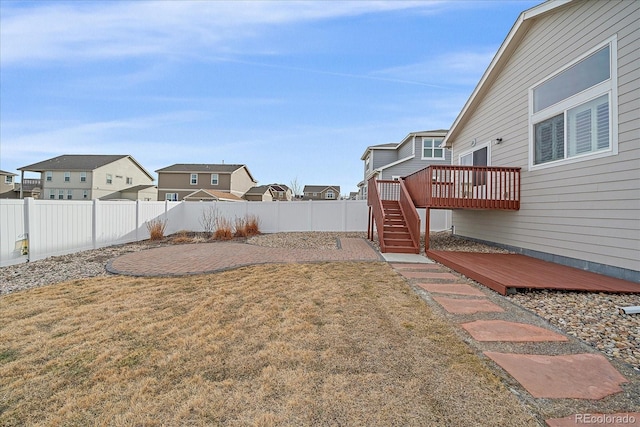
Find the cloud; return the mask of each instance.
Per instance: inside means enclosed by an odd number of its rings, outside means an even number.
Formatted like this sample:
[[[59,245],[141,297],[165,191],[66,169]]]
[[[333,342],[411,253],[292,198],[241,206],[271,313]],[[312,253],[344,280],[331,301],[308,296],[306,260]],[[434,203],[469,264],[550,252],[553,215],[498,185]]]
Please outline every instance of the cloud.
[[[149,55],[175,56],[233,52],[235,41],[251,38],[258,38],[262,31],[270,26],[389,11],[410,9],[426,12],[439,8],[442,2],[404,1],[299,2],[235,1],[184,2],[168,1],[120,2],[116,2],[30,3],[3,2],[0,27],[1,59],[3,65],[40,63],[50,61],[76,61],[121,58]]]
[[[374,71],[373,75],[385,78],[418,82],[427,85],[438,81],[438,86],[447,85],[475,85],[479,80],[497,51],[497,47],[489,47],[474,51],[465,51],[446,53],[421,62]]]

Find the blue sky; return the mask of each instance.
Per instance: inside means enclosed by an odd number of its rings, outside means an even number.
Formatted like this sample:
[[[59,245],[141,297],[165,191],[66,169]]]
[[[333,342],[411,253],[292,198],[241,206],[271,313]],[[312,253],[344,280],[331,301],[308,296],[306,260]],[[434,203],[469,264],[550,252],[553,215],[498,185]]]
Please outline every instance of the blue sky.
[[[449,128],[520,13],[541,1],[304,1],[300,2],[146,1],[0,1],[0,169],[17,173],[17,168],[63,154],[130,154],[151,172],[175,163],[245,163],[261,185],[274,182],[289,184],[295,177],[301,185],[340,185],[343,195],[354,190],[364,174],[361,156],[367,146],[401,141],[409,132]]]

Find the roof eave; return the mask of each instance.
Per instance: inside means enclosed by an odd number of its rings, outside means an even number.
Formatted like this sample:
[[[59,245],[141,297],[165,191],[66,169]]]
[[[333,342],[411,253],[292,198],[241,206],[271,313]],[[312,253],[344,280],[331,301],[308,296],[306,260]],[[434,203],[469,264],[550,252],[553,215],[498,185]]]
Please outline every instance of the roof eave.
[[[469,114],[473,111],[482,95],[487,91],[489,86],[508,60],[512,52],[517,48],[517,44],[526,33],[530,26],[532,19],[555,10],[575,0],[549,0],[539,5],[524,11],[520,14],[513,26],[486,70],[467,101],[453,123],[443,140],[442,147],[451,148],[452,143],[461,127],[466,121]]]

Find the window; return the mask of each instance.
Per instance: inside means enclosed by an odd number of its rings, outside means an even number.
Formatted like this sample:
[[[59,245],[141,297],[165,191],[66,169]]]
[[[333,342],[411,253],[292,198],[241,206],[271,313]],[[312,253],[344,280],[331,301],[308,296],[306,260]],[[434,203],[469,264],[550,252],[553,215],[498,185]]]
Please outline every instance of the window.
[[[332,190],[328,190],[326,193],[325,198],[327,199],[331,199],[331,200],[335,199],[335,194]]]
[[[127,177],[126,180],[126,184],[128,185],[132,185],[133,183],[133,178],[131,177]]]
[[[107,174],[106,177],[106,184],[112,184],[113,180],[113,179],[111,174]]]
[[[530,169],[578,161],[584,158],[591,158],[617,154],[617,104],[613,102],[617,97],[617,71],[615,66],[617,45],[616,40],[612,39],[548,78],[530,89]]]
[[[13,181],[13,177],[8,175],[6,175],[5,178],[5,184],[11,184]]]
[[[88,190],[83,190],[82,197],[83,195],[83,199],[88,199]]]
[[[46,171],[45,173],[46,177],[46,181],[51,182],[52,180],[52,171]]]
[[[166,193],[165,198],[166,201],[178,201],[178,193]]]
[[[64,172],[64,182],[70,182],[70,172]]]
[[[55,199],[55,190],[49,190],[49,199]]]
[[[63,200],[64,198],[64,190],[60,189],[58,191],[58,199]]]
[[[197,185],[198,181],[198,175],[196,174],[191,174],[190,177],[190,184],[193,185]]]
[[[69,189],[68,191],[67,189],[67,197],[65,197],[69,200],[71,200],[73,197],[73,191]]]
[[[219,175],[217,174],[211,174],[211,185],[218,185],[219,181]]]
[[[80,181],[82,182],[86,182],[87,178],[87,172],[80,172]]]
[[[443,140],[442,138],[423,137],[423,150],[422,159],[445,159],[445,148],[439,148]]]

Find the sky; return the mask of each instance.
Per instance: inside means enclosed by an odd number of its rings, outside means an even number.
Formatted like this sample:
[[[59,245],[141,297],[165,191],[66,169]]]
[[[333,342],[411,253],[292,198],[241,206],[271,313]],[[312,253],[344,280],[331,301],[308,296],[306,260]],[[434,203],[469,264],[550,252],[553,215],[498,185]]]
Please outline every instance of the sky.
[[[18,174],[18,168],[64,154],[131,154],[149,173],[176,163],[212,163],[245,164],[259,184],[339,185],[343,194],[355,191],[364,174],[361,157],[368,146],[402,141],[410,132],[450,128],[520,13],[542,1],[246,1],[0,1],[0,169]]]

